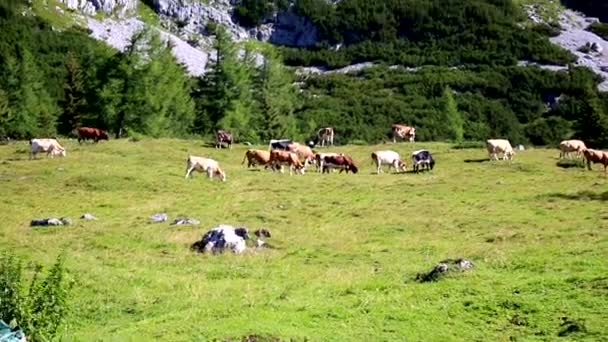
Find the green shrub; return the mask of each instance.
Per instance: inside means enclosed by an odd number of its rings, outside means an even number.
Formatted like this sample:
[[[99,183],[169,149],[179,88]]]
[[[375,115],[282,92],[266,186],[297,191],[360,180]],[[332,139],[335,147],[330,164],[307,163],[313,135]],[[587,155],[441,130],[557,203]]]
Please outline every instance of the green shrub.
[[[590,24],[589,30],[594,33],[606,40],[608,40],[608,23],[596,22],[591,25]]]
[[[21,260],[8,253],[0,256],[0,319],[10,324],[17,324],[23,329],[29,341],[48,341],[54,338],[57,334],[59,326],[62,324],[68,309],[67,301],[70,285],[65,279],[65,274],[63,256],[60,255],[45,277],[41,278],[42,267],[38,265],[26,291],[25,286],[25,280],[23,276]]]

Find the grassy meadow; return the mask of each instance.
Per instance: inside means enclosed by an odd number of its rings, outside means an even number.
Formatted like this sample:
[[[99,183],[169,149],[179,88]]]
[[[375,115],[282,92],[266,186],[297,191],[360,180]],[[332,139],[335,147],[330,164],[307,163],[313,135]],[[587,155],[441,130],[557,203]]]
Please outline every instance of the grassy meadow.
[[[0,248],[10,250],[25,260],[50,266],[62,249],[66,251],[68,276],[74,281],[68,324],[63,327],[62,340],[71,341],[172,341],[241,340],[243,336],[316,341],[461,341],[555,340],[559,338],[594,341],[608,339],[608,179],[596,164],[593,170],[557,167],[557,149],[534,149],[518,152],[513,162],[488,162],[485,149],[452,149],[449,144],[416,142],[370,146],[341,146],[327,150],[351,154],[361,169],[358,175],[307,173],[303,176],[250,170],[240,166],[246,147],[237,145],[231,150],[216,150],[196,141],[162,139],[133,142],[122,140],[80,145],[74,141],[61,141],[68,150],[67,158],[29,160],[26,141],[0,147]],[[252,250],[242,255],[198,255],[188,249],[209,228],[220,223],[270,228],[272,249]],[[418,148],[430,148],[438,162],[434,171],[421,174],[372,174],[371,151],[391,148],[405,155]],[[468,257],[476,266],[471,270],[429,284],[413,281],[417,273],[429,271],[440,259]],[[204,174],[196,173],[192,180],[184,180],[186,158],[188,153],[215,157],[227,171],[227,182],[209,181]],[[171,221],[180,214],[200,219],[200,226],[171,226],[167,223],[149,223],[148,215],[165,211]],[[72,226],[29,228],[31,218],[70,216],[74,222]],[[84,221],[77,218],[86,211],[99,217],[97,221]],[[565,322],[575,322],[572,333]]]

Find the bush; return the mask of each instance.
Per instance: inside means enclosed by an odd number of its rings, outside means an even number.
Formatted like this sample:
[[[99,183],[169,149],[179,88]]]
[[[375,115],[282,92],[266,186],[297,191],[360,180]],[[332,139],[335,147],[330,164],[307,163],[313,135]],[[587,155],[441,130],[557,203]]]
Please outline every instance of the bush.
[[[68,309],[67,300],[70,285],[65,280],[65,272],[63,264],[63,255],[59,256],[43,280],[40,276],[43,267],[37,266],[29,285],[29,289],[25,289],[25,280],[22,276],[22,261],[10,254],[5,254],[0,257],[0,319],[10,324],[21,326],[27,337],[28,341],[49,341],[55,337],[59,327],[63,322]]]
[[[604,40],[608,40],[608,24],[606,23],[596,22],[591,25],[590,24],[589,31],[590,31],[598,35],[604,39]]]

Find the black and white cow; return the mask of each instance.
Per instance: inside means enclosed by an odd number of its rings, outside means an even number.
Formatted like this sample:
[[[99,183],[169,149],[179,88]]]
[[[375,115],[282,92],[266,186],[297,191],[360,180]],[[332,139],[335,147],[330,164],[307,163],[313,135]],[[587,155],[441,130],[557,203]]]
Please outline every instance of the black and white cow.
[[[194,243],[190,248],[201,253],[206,252],[210,252],[214,254],[221,253],[226,249],[228,249],[237,254],[242,253],[246,248],[246,240],[249,239],[248,230],[242,227],[238,228],[228,225],[221,224],[209,230],[202,236],[201,240]]]
[[[216,132],[215,139],[215,147],[218,148],[222,148],[224,143],[226,143],[227,144],[229,149],[231,149],[233,142],[233,136],[230,132],[223,130],[219,130]]]
[[[271,139],[269,143],[269,150],[276,150],[274,149],[283,150],[289,150],[289,146],[294,143],[293,142],[293,141],[289,139]]]
[[[435,162],[431,154],[428,150],[419,150],[412,153],[412,163],[414,172],[418,172],[422,169],[433,170]]]

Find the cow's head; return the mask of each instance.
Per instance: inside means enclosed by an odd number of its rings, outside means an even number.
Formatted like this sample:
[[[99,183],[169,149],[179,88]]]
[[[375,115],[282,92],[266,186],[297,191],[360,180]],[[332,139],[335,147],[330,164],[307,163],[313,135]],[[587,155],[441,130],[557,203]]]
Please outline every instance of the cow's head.
[[[103,130],[100,130],[99,133],[99,139],[102,140],[109,140],[107,132]]]
[[[50,153],[53,155],[58,155],[64,157],[68,154],[64,148],[53,148],[52,152]]]
[[[215,171],[214,174],[215,176],[225,182],[226,180],[226,173],[222,169],[218,167]]]
[[[258,237],[259,238],[263,237],[268,238],[272,237],[270,231],[264,228],[260,228],[254,232],[254,235]]]
[[[408,171],[407,170],[407,166],[405,162],[400,160],[398,162],[398,166],[399,170],[403,171],[404,172]]]
[[[511,149],[511,150],[506,151],[504,155],[505,158],[509,160],[510,160],[514,157],[515,153],[515,151]]]
[[[234,231],[236,235],[241,237],[245,240],[249,239],[248,231],[247,228],[241,227],[237,228],[236,227]]]

